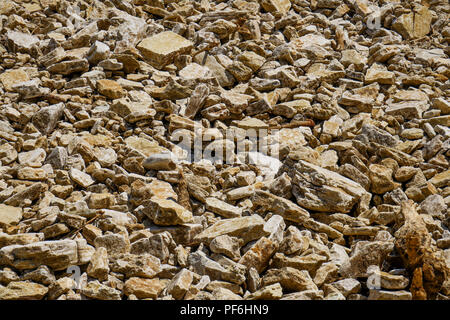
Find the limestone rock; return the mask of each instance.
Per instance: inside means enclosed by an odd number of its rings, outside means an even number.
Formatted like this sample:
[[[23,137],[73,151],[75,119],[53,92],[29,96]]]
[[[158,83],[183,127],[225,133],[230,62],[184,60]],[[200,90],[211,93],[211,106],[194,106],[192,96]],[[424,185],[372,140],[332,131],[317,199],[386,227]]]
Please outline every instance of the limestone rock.
[[[172,62],[174,58],[178,55],[189,52],[193,47],[193,43],[175,33],[170,31],[166,31],[145,39],[140,42],[137,47],[145,58],[156,68],[160,69],[166,65]]]

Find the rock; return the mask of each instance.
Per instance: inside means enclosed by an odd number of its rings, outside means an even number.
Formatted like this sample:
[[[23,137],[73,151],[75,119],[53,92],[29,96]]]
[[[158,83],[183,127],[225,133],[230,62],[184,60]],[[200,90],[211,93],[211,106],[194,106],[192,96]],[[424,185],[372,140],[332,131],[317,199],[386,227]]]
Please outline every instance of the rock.
[[[145,211],[146,214],[155,224],[164,226],[182,224],[192,222],[192,213],[184,208],[184,207],[178,204],[173,200],[152,198],[149,202],[149,210]]]
[[[382,165],[373,164],[369,168],[369,175],[371,182],[371,192],[378,194],[383,194],[387,192],[391,191],[400,186],[400,184],[394,182],[392,176],[393,172],[392,169],[386,167]]]
[[[260,0],[259,2],[264,9],[268,12],[270,12],[275,13],[273,12],[284,14],[288,12],[291,7],[291,2],[287,0]]]
[[[245,278],[244,274],[239,271],[241,270],[228,270],[221,265],[217,262],[209,258],[201,251],[197,251],[189,255],[189,263],[195,273],[202,275],[207,275],[213,280],[222,280],[231,282],[236,284],[240,284],[244,282]]]
[[[6,246],[0,249],[0,264],[11,266],[19,270],[36,268],[41,265],[46,265],[55,270],[63,270],[70,266],[86,264],[94,252],[93,248],[85,243],[72,240],[56,240],[54,241],[43,241],[22,245],[19,244]]]
[[[21,207],[25,206],[25,204],[33,201],[37,199],[41,194],[44,190],[44,185],[40,183],[35,183],[30,186],[26,188],[21,191],[16,193],[5,200],[4,203],[5,204],[10,206]]]
[[[214,239],[219,236],[224,235],[232,236],[237,237],[243,240],[243,245],[253,240],[258,239],[268,234],[264,229],[264,220],[260,216],[256,215],[246,217],[236,218],[222,220],[217,222],[196,236],[195,239],[196,241],[201,242],[208,244]]]
[[[4,72],[0,75],[0,81],[3,85],[4,89],[9,92],[13,92],[13,86],[16,84],[28,81],[30,80],[29,75],[22,69],[15,69],[13,70],[8,70]]]
[[[216,237],[210,242],[209,246],[212,252],[223,254],[236,261],[240,258],[240,240],[235,237],[231,237],[225,234]]]
[[[450,182],[450,170],[446,170],[436,175],[431,179],[428,181],[431,183],[436,187],[442,187],[446,185]]]
[[[438,195],[439,194],[435,194],[429,196],[421,203],[419,208],[418,209],[418,213],[422,214],[426,214],[430,215],[434,217],[442,217],[442,215],[447,208],[447,206],[442,196]]]
[[[357,183],[336,173],[301,160],[291,168],[287,168],[287,174],[291,177],[293,184],[293,193],[296,198],[299,205],[307,209],[325,212],[349,212],[357,202],[361,203],[367,201],[368,192]],[[320,184],[322,187],[319,191],[313,186]]]
[[[404,290],[398,291],[375,290],[370,290],[370,294],[369,295],[368,300],[412,300],[412,296],[410,292]]]
[[[448,269],[445,264],[443,257],[439,253],[437,249],[431,242],[431,237],[427,230],[425,223],[417,212],[412,201],[403,201],[401,207],[401,213],[404,223],[395,233],[395,245],[405,266],[413,275],[410,288],[413,300],[432,298],[439,291],[448,274]]]
[[[90,48],[87,54],[89,63],[93,64],[97,64],[101,61],[107,59],[110,55],[110,50],[109,46],[102,42],[98,41],[96,41]]]
[[[32,99],[44,96],[50,93],[50,89],[40,87],[40,82],[38,79],[34,79],[29,81],[17,83],[12,86],[12,90],[13,90],[18,93],[19,93],[22,99]]]
[[[118,290],[102,284],[96,280],[94,281],[90,281],[81,291],[82,294],[86,296],[94,299],[103,300],[121,300],[121,292]]]
[[[19,208],[2,204],[0,204],[0,225],[14,225],[18,224],[21,220],[23,215],[22,210],[23,209]]]
[[[449,172],[450,104],[448,97],[450,27],[447,22],[448,2],[441,0],[416,2],[394,1],[339,0],[177,1],[143,0],[77,1],[77,5],[58,0],[0,1],[0,183],[0,296],[58,300],[209,300],[213,299],[234,300],[358,300],[450,300]]]
[[[90,263],[87,270],[87,274],[92,277],[100,280],[101,281],[106,280],[109,272],[109,267],[108,254],[106,248],[102,247],[99,247],[92,256]]]
[[[48,107],[45,107],[39,110],[33,117],[32,121],[35,127],[44,134],[48,134],[52,132],[56,126],[58,122],[62,116],[64,111],[64,104],[60,103],[58,104],[52,105]]]
[[[361,284],[355,279],[348,278],[346,279],[340,280],[332,283],[331,285],[335,287],[338,290],[346,297],[351,294],[358,293],[361,287]]]
[[[108,256],[124,254],[128,253],[130,249],[130,245],[129,241],[125,236],[118,234],[105,234],[95,238],[94,243],[97,250],[103,247],[107,250]],[[94,257],[98,259],[97,264],[103,265],[105,261],[104,258],[105,255],[103,251],[99,251],[97,256]]]
[[[300,223],[304,222],[309,216],[309,213],[305,210],[298,206],[294,203],[281,197],[276,196],[268,192],[260,190],[256,190],[252,199],[253,204],[258,207],[262,207],[266,210],[268,210],[280,215],[287,220],[288,220]]]
[[[209,197],[207,198],[206,199],[206,209],[209,210],[226,218],[233,218],[240,217],[242,214],[242,209],[236,207],[228,204],[225,202],[215,198]]]
[[[110,99],[117,99],[121,98],[126,95],[126,93],[121,86],[121,85],[114,81],[110,80],[103,79],[97,81],[97,89],[99,93],[105,96]]]
[[[22,233],[11,235],[5,234],[7,233],[1,233],[0,231],[0,248],[10,245],[22,245],[42,241],[44,240],[44,235],[41,233]]]
[[[242,300],[242,298],[234,293],[232,291],[225,288],[216,288],[212,293],[213,298],[216,300]]]
[[[239,261],[240,264],[244,265],[248,268],[254,267],[260,274],[267,267],[270,259],[275,252],[278,247],[278,243],[272,240],[265,237],[262,237],[243,255]]]
[[[31,48],[39,42],[39,38],[35,36],[25,33],[22,32],[9,30],[6,34],[7,41],[9,46],[13,52],[17,52],[16,51],[25,53],[30,52]]]
[[[252,97],[248,95],[235,92],[231,91],[224,91],[221,96],[225,104],[232,114],[233,113],[238,114],[245,110],[248,106],[248,102]]]
[[[394,22],[392,26],[394,30],[400,33],[404,39],[411,39],[424,37],[426,35],[430,32],[430,28],[432,19],[431,13],[426,6],[419,6],[419,8],[409,13],[403,14],[397,18]]]
[[[162,153],[160,154],[153,154],[151,155],[143,161],[142,165],[145,169],[152,170],[174,170],[176,167],[176,165],[172,158],[171,154],[166,153]]]
[[[387,71],[387,70],[383,65],[379,64],[373,64],[367,71],[367,72],[365,76],[364,81],[366,84],[370,84],[376,82],[380,84],[394,84],[395,80],[395,75],[393,72]]]
[[[0,300],[40,300],[48,293],[48,288],[42,285],[31,282],[21,281],[14,282],[10,282],[6,287],[0,289]]]
[[[379,289],[398,290],[405,289],[409,283],[409,279],[401,275],[394,275],[380,271],[378,267],[377,270],[371,274],[369,278],[372,278],[371,288],[368,284],[369,289]]]
[[[119,255],[110,260],[110,271],[117,272],[125,274],[127,278],[137,277],[148,278],[150,279],[156,276],[161,270],[161,265],[159,259],[149,254],[137,255],[126,253],[128,254]]]
[[[283,295],[282,288],[280,284],[279,283],[275,283],[275,284],[267,286],[251,294],[247,297],[247,300],[276,300],[280,299]]]
[[[166,31],[145,39],[140,42],[137,46],[137,48],[141,53],[149,62],[153,66],[156,68],[161,69],[166,65],[172,62],[177,55],[188,53],[193,47],[193,43],[175,33],[170,31]]]
[[[73,168],[69,171],[70,178],[79,185],[84,188],[86,188],[91,185],[95,182],[91,177],[91,176],[77,169]]]
[[[200,85],[196,87],[192,95],[189,100],[189,103],[186,108],[185,115],[188,118],[194,118],[197,112],[203,107],[205,100],[209,94],[209,90],[208,86],[204,84],[200,84]]]
[[[299,270],[289,267],[285,267],[281,269],[272,269],[268,270],[262,279],[263,286],[267,286],[276,283],[280,283],[283,289],[291,291],[318,290],[317,286],[315,285],[308,272],[304,270]]]
[[[385,111],[387,115],[400,115],[409,120],[416,118],[421,118],[423,112],[427,109],[427,105],[420,101],[404,101],[406,102],[393,103],[388,106]]]
[[[374,265],[380,266],[382,262],[386,259],[387,255],[393,250],[394,244],[390,241],[358,241],[352,250],[349,260],[341,266],[340,273],[346,276],[354,278],[363,276],[367,276],[369,266]]]
[[[66,75],[69,75],[75,73],[85,72],[89,70],[89,62],[85,59],[77,59],[73,60],[65,61],[50,65],[47,69],[50,73]]]
[[[128,296],[133,295],[140,299],[156,299],[164,288],[165,286],[165,282],[157,278],[152,279],[148,279],[135,277],[130,277],[125,283],[124,290],[124,294]]]
[[[182,299],[185,294],[190,287],[193,280],[193,273],[190,271],[186,269],[182,269],[180,272],[175,275],[171,282],[167,285],[167,289],[166,289],[168,294],[172,295],[172,297],[178,300]]]

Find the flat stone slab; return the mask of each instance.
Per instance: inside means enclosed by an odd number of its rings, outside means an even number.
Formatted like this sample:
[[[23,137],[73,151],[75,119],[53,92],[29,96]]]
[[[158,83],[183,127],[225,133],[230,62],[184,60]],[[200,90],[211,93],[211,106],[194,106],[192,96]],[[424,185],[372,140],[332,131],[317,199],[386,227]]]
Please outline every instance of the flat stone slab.
[[[141,53],[149,62],[153,66],[159,69],[172,62],[177,55],[189,52],[194,47],[192,42],[173,32],[169,31],[163,32],[143,40],[137,45],[137,48]]]

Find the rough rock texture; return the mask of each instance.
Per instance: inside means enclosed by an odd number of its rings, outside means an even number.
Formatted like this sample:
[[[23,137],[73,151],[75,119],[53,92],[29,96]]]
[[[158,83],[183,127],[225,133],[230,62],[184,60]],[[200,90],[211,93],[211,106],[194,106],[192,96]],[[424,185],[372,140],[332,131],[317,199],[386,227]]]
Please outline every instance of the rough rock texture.
[[[113,300],[159,299],[170,300],[228,299],[233,300],[373,300],[450,299],[450,49],[449,0],[201,0],[0,0],[0,299],[83,300],[90,299]]]

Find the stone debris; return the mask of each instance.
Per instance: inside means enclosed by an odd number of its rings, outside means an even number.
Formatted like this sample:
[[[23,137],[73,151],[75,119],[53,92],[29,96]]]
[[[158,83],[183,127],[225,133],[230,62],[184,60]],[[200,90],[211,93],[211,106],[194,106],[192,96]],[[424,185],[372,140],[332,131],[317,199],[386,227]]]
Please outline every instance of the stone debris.
[[[0,300],[197,300],[208,299],[243,300],[450,300],[450,50],[449,2],[445,0],[424,1],[250,0],[221,1],[98,0],[1,0],[0,13]]]

